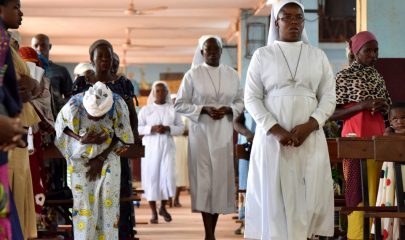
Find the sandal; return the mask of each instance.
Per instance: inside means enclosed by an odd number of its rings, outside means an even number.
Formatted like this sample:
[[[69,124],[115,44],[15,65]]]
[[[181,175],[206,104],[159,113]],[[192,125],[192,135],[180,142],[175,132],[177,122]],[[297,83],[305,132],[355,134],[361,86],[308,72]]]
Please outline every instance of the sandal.
[[[154,214],[150,220],[150,223],[153,224],[158,224],[158,217],[155,215]]]
[[[171,216],[167,211],[166,209],[161,208],[159,211],[159,215],[162,216],[163,216],[163,217],[166,222],[170,222],[172,221],[172,217]]]

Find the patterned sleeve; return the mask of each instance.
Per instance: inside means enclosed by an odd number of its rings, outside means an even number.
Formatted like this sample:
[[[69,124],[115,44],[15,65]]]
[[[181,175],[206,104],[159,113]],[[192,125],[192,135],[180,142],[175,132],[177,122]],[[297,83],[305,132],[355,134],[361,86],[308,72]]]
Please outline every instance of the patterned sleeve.
[[[114,129],[116,137],[123,143],[126,144],[133,144],[134,142],[134,138],[131,127],[129,117],[129,113],[128,108],[124,100],[118,95],[114,94]]]

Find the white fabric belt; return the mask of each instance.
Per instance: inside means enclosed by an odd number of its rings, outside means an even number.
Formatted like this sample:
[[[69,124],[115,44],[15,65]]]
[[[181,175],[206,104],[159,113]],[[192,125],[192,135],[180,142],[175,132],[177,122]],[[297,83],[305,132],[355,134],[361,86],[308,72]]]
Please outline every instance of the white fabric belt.
[[[269,92],[268,95],[269,96],[305,96],[313,98],[316,98],[316,96],[314,92],[306,88],[287,87],[287,88],[278,89],[274,89]]]

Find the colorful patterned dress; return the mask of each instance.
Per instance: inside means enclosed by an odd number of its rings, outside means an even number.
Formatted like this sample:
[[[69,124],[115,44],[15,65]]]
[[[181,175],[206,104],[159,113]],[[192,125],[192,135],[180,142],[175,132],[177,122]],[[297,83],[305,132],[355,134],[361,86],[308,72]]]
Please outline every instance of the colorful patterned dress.
[[[88,240],[103,239],[109,239],[114,240],[118,239],[118,229],[120,189],[120,158],[114,151],[110,153],[104,163],[102,170],[101,177],[95,181],[89,181],[86,177],[86,173],[88,169],[85,165],[89,159],[91,159],[102,153],[110,144],[114,135],[120,140],[117,147],[127,144],[133,143],[133,136],[129,122],[128,109],[123,99],[119,95],[113,94],[114,102],[113,106],[103,119],[95,121],[89,119],[83,105],[83,94],[77,94],[69,100],[68,104],[64,106],[58,115],[55,126],[56,134],[55,144],[67,160],[68,166],[68,171],[71,175],[71,183],[74,202],[73,211],[74,235],[76,239]],[[89,131],[104,131],[110,136],[104,143],[99,145],[93,144],[82,144],[75,139],[63,133],[64,128],[72,130],[75,134],[82,135]]]

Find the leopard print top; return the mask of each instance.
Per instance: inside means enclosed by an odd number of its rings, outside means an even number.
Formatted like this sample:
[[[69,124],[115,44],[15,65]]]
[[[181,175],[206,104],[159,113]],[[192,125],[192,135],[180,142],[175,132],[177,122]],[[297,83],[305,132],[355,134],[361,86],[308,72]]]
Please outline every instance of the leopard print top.
[[[382,99],[386,99],[389,104],[391,104],[391,100],[388,92],[385,85],[385,81],[375,68],[371,66],[364,66],[359,63],[354,61],[350,67],[339,72],[336,77],[336,96],[337,104],[345,104],[355,102],[359,103],[367,100],[380,98]]]

